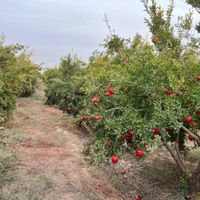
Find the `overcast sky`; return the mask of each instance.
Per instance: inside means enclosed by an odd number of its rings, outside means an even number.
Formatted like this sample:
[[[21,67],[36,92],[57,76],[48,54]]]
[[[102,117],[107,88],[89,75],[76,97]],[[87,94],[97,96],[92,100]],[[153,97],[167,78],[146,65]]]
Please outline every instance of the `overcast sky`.
[[[33,61],[45,67],[52,67],[58,64],[61,57],[66,55],[70,52],[77,53],[78,56],[86,61],[93,51],[99,48],[99,44],[102,44],[108,33],[109,33],[104,21],[103,21],[105,12],[112,27],[120,37],[133,38],[137,32],[145,36],[150,35],[144,23],[145,12],[144,11],[143,4],[138,0],[0,0],[0,32],[6,36],[6,43],[19,43],[28,46],[34,51],[33,57]],[[182,15],[188,11],[189,6],[185,4],[185,0],[175,0],[175,15]],[[167,0],[157,0],[161,5],[166,7],[169,1]],[[196,22],[198,16],[196,13],[194,16]]]

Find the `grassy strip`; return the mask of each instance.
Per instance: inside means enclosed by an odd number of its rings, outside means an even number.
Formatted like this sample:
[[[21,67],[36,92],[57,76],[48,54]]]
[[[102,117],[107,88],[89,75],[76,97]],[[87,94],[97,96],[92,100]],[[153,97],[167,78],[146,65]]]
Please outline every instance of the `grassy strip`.
[[[14,150],[11,146],[9,135],[5,135],[3,134],[3,130],[4,129],[0,130],[0,200],[3,200],[4,198],[3,192],[3,188],[5,185],[13,180],[14,174],[13,174],[16,164],[17,159],[16,154],[16,153]]]

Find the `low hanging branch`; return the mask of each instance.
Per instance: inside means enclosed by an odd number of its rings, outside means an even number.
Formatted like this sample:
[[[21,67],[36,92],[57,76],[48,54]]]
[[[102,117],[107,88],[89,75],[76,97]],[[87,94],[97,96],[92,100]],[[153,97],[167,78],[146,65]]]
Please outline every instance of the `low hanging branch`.
[[[177,122],[184,131],[185,131],[193,137],[198,145],[200,146],[200,137],[199,137],[191,132],[191,131],[181,124],[182,123]]]

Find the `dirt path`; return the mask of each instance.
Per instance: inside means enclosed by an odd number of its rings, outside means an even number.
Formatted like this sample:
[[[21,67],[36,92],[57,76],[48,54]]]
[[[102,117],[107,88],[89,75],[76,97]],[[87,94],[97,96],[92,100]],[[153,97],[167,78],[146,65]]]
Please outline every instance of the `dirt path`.
[[[111,185],[108,182],[103,174],[94,167],[90,166],[84,159],[84,157],[81,153],[85,140],[78,131],[71,129],[66,116],[62,112],[57,109],[43,105],[41,101],[30,98],[21,98],[13,120],[11,120],[7,126],[11,128],[8,130],[12,133],[15,140],[14,146],[19,153],[19,163],[16,178],[12,183],[4,188],[7,199],[20,200],[103,200],[120,200],[122,195]]]

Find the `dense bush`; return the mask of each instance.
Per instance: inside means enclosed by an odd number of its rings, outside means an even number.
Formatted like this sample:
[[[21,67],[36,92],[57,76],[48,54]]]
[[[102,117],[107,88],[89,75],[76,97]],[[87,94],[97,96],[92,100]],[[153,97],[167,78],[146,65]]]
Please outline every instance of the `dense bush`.
[[[200,125],[200,70],[199,47],[199,39],[190,34],[192,26],[191,17],[190,13],[183,18],[179,18],[178,30],[176,33],[171,21],[173,7],[172,3],[165,13],[153,0],[150,6],[148,1],[144,0],[143,3],[150,18],[145,20],[152,34],[152,44],[144,40],[138,34],[132,41],[123,39],[114,34],[107,38],[105,44],[106,52],[94,54],[90,59],[89,65],[76,73],[70,73],[68,68],[69,76],[67,80],[59,77],[58,73],[59,69],[54,71],[54,76],[48,72],[54,79],[47,84],[48,88],[47,93],[48,101],[58,104],[64,109],[76,107],[78,101],[79,106],[75,113],[76,117],[77,123],[88,131],[94,138],[90,143],[86,151],[92,158],[95,163],[100,162],[107,156],[110,157],[114,155],[121,157],[126,151],[137,157],[141,157],[159,146],[164,145],[171,155],[182,172],[189,179],[190,187],[194,190],[199,190],[200,174],[200,162],[192,176],[184,163],[184,156],[191,148],[200,146],[200,136],[198,132]],[[77,88],[83,94],[77,99],[74,93]]]
[[[20,96],[25,96],[30,95],[34,92],[34,88],[36,83],[36,80],[39,76],[39,68],[30,61],[30,55],[25,52],[23,46],[19,45],[4,45],[4,41],[2,36],[0,39],[0,124],[6,120],[10,115],[15,107],[16,103],[16,98]]]
[[[82,106],[81,100],[83,95],[79,88],[81,84],[81,80],[79,83],[75,83],[74,78],[76,76],[80,75],[83,69],[84,63],[82,62],[75,56],[68,55],[67,57],[62,58],[61,62],[59,67],[55,69],[48,69],[44,74],[44,80],[46,84],[46,98],[47,96],[46,104],[51,105],[58,105],[60,109],[64,110],[62,111],[67,111],[76,115],[81,108]]]
[[[24,52],[17,56],[17,57],[15,65],[18,76],[19,85],[19,89],[18,96],[23,97],[29,96],[33,94],[35,90],[37,80],[40,76],[39,69],[40,69],[38,65],[34,64],[30,59],[30,57],[31,55],[25,52]]]
[[[163,134],[162,140],[174,142],[176,140],[175,133],[180,131],[181,128],[179,122],[181,122],[185,125],[184,120],[187,115],[192,115],[197,124],[193,124],[193,128],[197,128],[199,120],[198,111],[199,111],[200,95],[199,81],[196,77],[199,73],[199,59],[194,60],[194,55],[191,56],[185,64],[181,57],[176,60],[173,58],[162,56],[157,56],[153,49],[148,43],[144,42],[137,36],[123,56],[121,52],[121,54],[109,59],[105,56],[101,55],[91,62],[81,77],[84,82],[82,87],[85,94],[84,107],[79,114],[79,121],[96,135],[95,146],[99,149],[99,153],[94,149],[97,159],[103,158],[100,155],[106,154],[110,156],[113,154],[121,154],[127,148],[132,151],[138,149],[143,149],[145,152],[151,150],[151,146],[155,146],[154,128],[158,127]],[[134,136],[127,140],[128,144],[124,143],[123,138],[130,129],[134,132]],[[182,137],[186,138],[186,132],[184,135],[180,135],[180,150],[184,149],[184,140]],[[85,115],[89,118],[84,122],[81,117]],[[95,120],[94,116],[100,116],[101,120]],[[102,65],[96,64],[100,59],[101,56]],[[114,143],[111,145],[107,145],[108,141]],[[168,132],[170,127],[170,135]],[[100,144],[102,148],[99,147]]]

